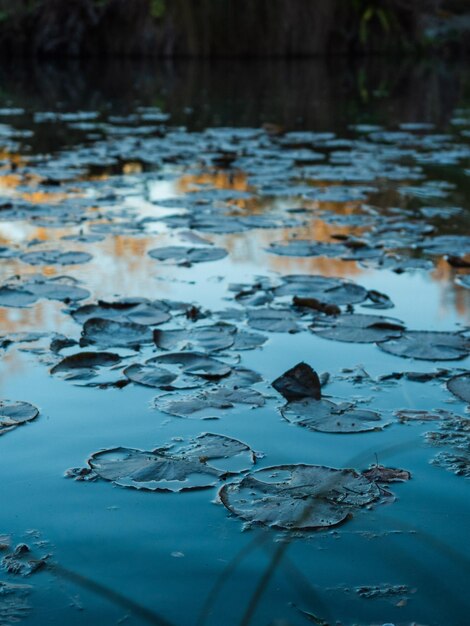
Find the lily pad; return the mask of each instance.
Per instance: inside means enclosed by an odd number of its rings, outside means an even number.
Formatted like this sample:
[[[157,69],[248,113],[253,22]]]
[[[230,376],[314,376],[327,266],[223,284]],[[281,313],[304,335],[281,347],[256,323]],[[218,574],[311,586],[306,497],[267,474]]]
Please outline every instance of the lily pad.
[[[470,340],[460,333],[446,332],[416,331],[406,331],[398,338],[376,344],[384,351],[397,356],[422,360],[456,360],[465,358],[470,352]]]
[[[352,304],[358,304],[366,300],[368,291],[358,284],[341,279],[313,275],[289,275],[282,278],[282,285],[276,288],[274,292],[276,296],[300,296],[304,297],[315,298],[327,304],[334,304],[338,306]]]
[[[307,364],[302,362],[287,371],[273,382],[272,385],[287,401],[298,400],[310,397],[320,401],[321,397],[321,384],[317,373]]]
[[[221,248],[213,247],[195,247],[173,246],[151,249],[148,253],[152,258],[162,261],[166,261],[171,260],[176,262],[181,265],[189,265],[197,263],[216,261],[221,259],[227,256],[227,251]]]
[[[90,296],[89,291],[78,286],[78,281],[72,277],[64,276],[60,276],[52,278],[47,278],[41,275],[34,275],[23,283],[25,290],[35,294],[38,298],[42,298],[61,301],[65,302],[82,300]]]
[[[447,383],[447,387],[450,392],[460,399],[469,404],[470,404],[470,373],[465,373],[460,375],[452,377]]]
[[[65,252],[58,250],[42,250],[25,253],[19,257],[22,261],[31,265],[69,265],[82,264],[88,262],[93,258],[91,254],[85,252],[75,251],[69,251]]]
[[[311,530],[334,527],[346,521],[356,511],[380,499],[380,491],[377,485],[352,469],[336,469],[322,466],[298,464],[300,465],[281,465],[259,470],[243,478],[238,482],[224,485],[219,492],[219,498],[226,508],[235,515],[249,522],[282,529]]]
[[[250,327],[260,330],[271,332],[282,332],[293,333],[301,331],[298,322],[298,318],[288,309],[261,308],[259,309],[253,309],[248,311],[248,323]]]
[[[147,326],[131,322],[121,322],[99,318],[91,318],[85,322],[81,335],[81,345],[95,345],[106,348],[113,347],[126,347],[134,349],[138,348],[142,345],[152,343],[152,332]]]
[[[340,244],[328,243],[317,241],[294,239],[294,240],[275,242],[270,245],[268,252],[283,256],[302,257],[324,256],[331,257],[336,257],[340,256],[346,252],[347,248]]]
[[[168,394],[155,398],[154,403],[155,408],[178,417],[212,417],[212,415],[207,416],[206,412],[213,409],[224,410],[232,408],[238,404],[247,405],[253,408],[265,405],[265,398],[261,393],[255,390],[247,388],[236,388],[221,386],[216,388],[201,391],[196,393],[183,395],[179,393]]]
[[[196,352],[181,352],[161,355],[148,360],[143,364],[134,364],[125,369],[124,374],[132,381],[147,386],[169,390],[197,387],[204,383],[201,379],[213,380],[228,376],[233,368],[205,354]]]
[[[143,298],[136,298],[134,299],[124,299],[113,302],[99,300],[97,304],[92,304],[84,305],[76,309],[71,312],[72,317],[78,322],[83,323],[92,318],[97,318],[113,320],[124,322],[133,322],[150,326],[162,324],[170,320],[171,316],[169,312],[169,307],[163,302],[157,300],[152,302]]]
[[[20,308],[29,306],[37,301],[37,296],[31,292],[26,290],[26,289],[7,286],[0,287],[0,306],[5,307],[16,307]]]
[[[121,357],[115,353],[107,352],[89,352],[85,351],[67,356],[49,370],[51,374],[58,374],[68,381],[79,382],[87,382],[94,379],[103,368],[113,368],[121,362]]]
[[[210,325],[194,327],[189,329],[171,329],[165,330],[155,329],[153,333],[153,338],[157,347],[164,350],[200,350],[210,352],[218,351],[229,348],[233,345],[235,340],[236,326],[221,322]]]
[[[200,436],[188,444],[175,447],[157,449],[151,452],[121,447],[97,452],[90,457],[88,465],[99,477],[124,487],[154,491],[165,491],[178,492],[192,489],[209,488],[228,475],[248,469],[255,461],[255,455],[247,445],[237,440],[221,435],[207,433]],[[217,469],[218,462],[225,463],[227,459],[236,458],[236,469]]]
[[[405,327],[401,321],[380,316],[356,314],[344,314],[334,318],[329,318],[317,322],[309,328],[317,335],[326,339],[345,342],[360,343],[372,343],[400,337]]]
[[[36,407],[29,403],[20,401],[14,401],[4,400],[0,402],[0,435],[1,435],[15,428],[20,425],[35,419],[38,415],[39,411]]]
[[[311,430],[330,433],[358,433],[377,430],[381,430],[387,423],[383,421],[377,412],[363,409],[358,409],[351,403],[336,404],[328,400],[316,400],[312,398],[306,398],[302,400],[288,402],[281,410],[281,414],[287,421],[307,428]]]

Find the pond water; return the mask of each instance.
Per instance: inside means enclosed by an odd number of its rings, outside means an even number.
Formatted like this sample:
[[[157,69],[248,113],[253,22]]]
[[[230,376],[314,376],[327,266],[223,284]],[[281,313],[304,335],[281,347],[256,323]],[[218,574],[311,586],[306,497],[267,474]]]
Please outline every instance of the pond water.
[[[49,624],[300,625],[304,624],[462,626],[468,623],[469,424],[470,284],[470,77],[464,65],[425,61],[369,62],[143,63],[17,64],[0,68],[0,271],[1,367],[0,466],[0,623]],[[292,397],[283,385],[270,383],[302,361],[320,374],[322,401],[316,377],[305,367]],[[374,466],[402,469],[391,484],[364,472]],[[302,466],[352,468],[341,483],[338,471],[319,488],[321,469]],[[211,446],[189,444],[202,433],[216,434]],[[13,551],[18,544],[27,544],[31,552]]]

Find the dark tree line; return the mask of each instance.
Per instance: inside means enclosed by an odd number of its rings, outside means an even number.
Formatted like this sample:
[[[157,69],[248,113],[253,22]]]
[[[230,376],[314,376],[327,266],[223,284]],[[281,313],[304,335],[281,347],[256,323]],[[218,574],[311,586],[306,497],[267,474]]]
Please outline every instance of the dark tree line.
[[[108,55],[144,56],[230,56],[237,57],[260,56],[298,56],[411,52],[435,48],[457,51],[464,50],[468,44],[470,29],[470,10],[467,0],[0,0],[0,44],[3,54],[83,56]]]

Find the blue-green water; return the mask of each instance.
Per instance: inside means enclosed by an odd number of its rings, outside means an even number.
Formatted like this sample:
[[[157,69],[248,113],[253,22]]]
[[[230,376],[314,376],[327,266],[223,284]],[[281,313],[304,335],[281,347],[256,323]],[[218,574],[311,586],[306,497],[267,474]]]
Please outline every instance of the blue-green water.
[[[454,281],[469,270],[450,267],[443,255],[431,256],[432,269],[400,273],[341,258],[276,256],[266,250],[270,243],[292,237],[330,242],[334,233],[366,235],[396,209],[401,221],[418,221],[420,207],[458,207],[461,211],[449,219],[427,219],[435,234],[469,235],[470,105],[468,72],[459,66],[350,67],[301,62],[289,64],[152,67],[137,65],[83,67],[20,67],[14,80],[9,69],[0,107],[19,111],[5,113],[0,194],[19,212],[0,219],[1,245],[22,253],[37,239],[40,247],[82,250],[94,254],[90,264],[60,267],[26,265],[17,257],[0,259],[1,280],[36,273],[75,276],[91,294],[87,301],[133,296],[189,302],[213,312],[238,305],[228,289],[229,283],[252,283],[256,277],[306,273],[342,277],[387,294],[396,306],[383,312],[356,307],[356,312],[393,316],[415,330],[462,330],[469,321],[469,291]],[[427,444],[422,434],[440,427],[435,422],[400,424],[396,421],[382,431],[345,435],[316,432],[287,423],[278,412],[283,401],[268,383],[301,360],[332,377],[326,393],[345,399],[356,398],[390,418],[396,409],[446,409],[465,417],[467,406],[449,393],[441,381],[354,385],[342,370],[360,365],[374,378],[392,372],[468,368],[469,359],[437,362],[403,359],[379,350],[376,345],[327,341],[304,328],[297,334],[264,332],[268,339],[262,348],[240,352],[241,364],[260,373],[265,381],[256,387],[269,396],[264,407],[213,411],[219,420],[182,419],[157,411],[151,405],[157,390],[137,385],[106,389],[75,386],[48,373],[57,357],[17,343],[5,350],[0,361],[1,398],[31,402],[41,410],[39,418],[0,437],[0,534],[11,535],[11,544],[26,542],[39,554],[51,553],[50,560],[143,606],[175,625],[196,625],[208,596],[230,562],[235,566],[199,622],[212,625],[238,624],[273,556],[288,534],[260,528],[247,529],[216,500],[217,489],[167,494],[120,488],[107,481],[77,482],[63,477],[68,468],[82,466],[93,451],[118,446],[151,450],[178,437],[191,437],[207,431],[238,438],[264,454],[258,466],[301,463],[364,469],[376,462],[411,471],[410,482],[391,485],[396,501],[361,511],[339,528],[294,537],[258,603],[250,624],[307,624],[306,610],[333,624],[463,626],[468,623],[468,480],[430,462],[440,450]],[[222,127],[259,129],[264,122],[287,129],[335,133],[318,148],[332,168],[345,159],[370,174],[366,182],[345,180],[341,186],[366,188],[359,200],[318,201],[289,188],[301,181],[314,189],[339,185],[296,166],[288,182],[278,168],[258,186],[253,180],[276,159],[267,147],[238,138],[239,161],[222,168],[212,162],[204,129]],[[223,260],[186,267],[151,260],[146,251],[164,245],[182,245],[188,227],[172,228],[158,219],[175,214],[168,201],[183,208],[197,185],[203,193],[226,188],[230,206],[245,215],[281,216],[281,227],[223,234],[190,229],[230,252]],[[24,625],[146,623],[130,607],[46,569],[25,579],[1,572],[0,580],[32,584]],[[41,300],[28,308],[1,308],[2,335],[32,331],[57,332],[78,339],[81,328],[69,315],[65,303]],[[352,124],[373,124],[397,132],[400,124],[426,122],[434,127],[417,130],[411,153],[409,138],[398,135],[373,139]],[[361,599],[354,588],[384,584],[408,586],[407,598]],[[66,242],[61,237],[90,231],[101,222],[117,227],[99,242]],[[327,215],[360,215],[373,206],[372,226],[336,226]],[[376,166],[377,156],[395,148],[398,154],[384,157],[384,163],[401,163],[406,170],[395,179]],[[44,123],[38,113],[71,113],[96,111],[90,120],[53,118]],[[284,223],[293,207],[307,207],[303,225],[290,227]],[[142,105],[170,116],[159,123],[142,120]],[[213,140],[213,152],[224,152],[232,141],[229,129],[226,136]],[[60,219],[45,206],[72,208],[75,218]],[[156,349],[147,346],[141,354],[128,352],[130,363],[153,355]],[[425,185],[436,179],[448,185],[440,195]],[[133,141],[144,126],[154,127],[138,146]],[[158,142],[146,145],[147,137],[169,140],[158,155]],[[227,210],[223,201],[208,194],[207,204]],[[140,225],[138,230],[126,232],[123,222]],[[412,246],[404,240],[399,252],[408,254]],[[57,172],[46,168],[56,158]],[[469,249],[456,255],[468,260]],[[423,153],[432,165],[418,161]],[[422,192],[405,191],[417,185]]]

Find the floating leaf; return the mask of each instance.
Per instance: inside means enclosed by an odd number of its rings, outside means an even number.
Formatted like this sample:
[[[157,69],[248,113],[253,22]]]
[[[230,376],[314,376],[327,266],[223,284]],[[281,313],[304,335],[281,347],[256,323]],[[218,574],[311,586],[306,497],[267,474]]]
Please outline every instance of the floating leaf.
[[[317,373],[307,364],[302,362],[287,371],[273,382],[272,385],[283,397],[289,401],[311,397],[319,401],[321,397],[321,384]]]
[[[81,342],[81,345],[97,345],[104,348],[113,347],[121,347],[138,348],[143,344],[148,344],[152,343],[152,332],[147,326],[131,322],[122,322],[98,318],[92,318],[87,320],[83,326]]]
[[[173,246],[151,249],[148,253],[152,258],[162,261],[172,260],[181,265],[190,265],[196,263],[216,261],[221,259],[227,256],[227,251],[221,248],[213,247],[195,247]]]
[[[91,254],[85,252],[75,251],[71,251],[63,252],[59,250],[42,250],[25,253],[19,257],[22,261],[31,265],[71,265],[80,264],[88,262],[93,258]]]
[[[115,366],[120,363],[121,357],[115,353],[105,352],[87,352],[85,351],[67,356],[49,370],[51,374],[62,374],[66,380],[77,382],[88,381],[95,378],[102,368],[109,368]]]
[[[452,377],[447,383],[447,387],[451,393],[460,399],[469,404],[470,404],[470,373],[465,373],[460,375]]]
[[[210,409],[225,410],[233,407],[237,404],[248,405],[252,407],[259,407],[264,405],[265,401],[264,396],[259,392],[255,390],[247,388],[241,388],[219,387],[213,389],[203,390],[195,394],[191,394],[183,396],[179,393],[169,394],[155,398],[155,408],[167,413],[180,417],[200,417],[202,412],[204,418],[206,410]]]
[[[347,252],[347,248],[340,244],[328,243],[317,241],[294,239],[294,240],[275,242],[270,245],[268,252],[283,256],[302,257],[324,256],[331,257],[337,257]]]
[[[305,399],[290,402],[281,408],[281,413],[285,419],[292,423],[305,427],[311,430],[332,433],[358,433],[382,429],[387,423],[383,422],[379,414],[371,410],[357,409],[353,403],[343,403],[339,405],[325,399],[317,400],[310,398]]]
[[[39,415],[39,410],[34,406],[29,403],[20,401],[12,401],[4,400],[0,402],[0,435],[1,435],[15,428],[20,425],[35,419]]]
[[[83,323],[92,318],[108,319],[123,322],[133,322],[145,325],[156,325],[164,323],[171,319],[171,315],[168,311],[169,306],[159,300],[151,302],[143,298],[137,298],[135,299],[124,299],[114,302],[108,302],[99,300],[97,304],[92,304],[84,305],[76,309],[71,312],[73,318],[78,322]]]
[[[253,309],[248,311],[248,324],[255,329],[272,332],[285,332],[292,333],[299,332],[300,328],[297,322],[297,318],[295,316],[290,310],[285,309],[261,308],[259,309]]]
[[[444,332],[418,331],[406,331],[398,338],[377,344],[384,351],[402,357],[424,360],[455,360],[464,358],[470,353],[470,341],[460,333]]]
[[[201,378],[212,380],[227,376],[233,369],[229,366],[205,354],[196,352],[180,352],[161,355],[150,359],[143,364],[133,364],[124,370],[124,374],[132,381],[147,386],[169,390],[171,389],[196,387],[202,384]]]
[[[206,433],[192,440],[189,444],[157,449],[151,452],[127,448],[116,448],[94,453],[88,461],[89,466],[98,476],[121,486],[154,491],[168,491],[177,492],[192,489],[211,487],[228,474],[248,469],[255,460],[255,455],[247,445],[237,440],[221,435]],[[235,458],[236,469],[217,469],[219,462],[223,465]]]
[[[318,321],[310,328],[314,333],[324,338],[343,342],[364,343],[371,343],[400,337],[404,328],[403,323],[397,320],[380,316],[356,314],[344,314],[335,318],[328,318],[324,320]]]
[[[155,329],[153,333],[153,339],[157,347],[164,350],[199,350],[209,352],[220,351],[231,347],[234,343],[237,330],[236,326],[220,322],[206,326],[199,326],[189,329],[171,329],[165,330]]]
[[[219,498],[226,508],[235,515],[249,522],[261,524],[276,528],[310,530],[333,527],[347,520],[353,512],[380,499],[380,491],[377,485],[351,469],[336,469],[320,465],[281,465],[260,470],[244,477],[241,481],[225,485],[219,490]]]
[[[282,278],[282,285],[276,288],[274,292],[276,296],[300,296],[304,297],[315,298],[327,304],[344,305],[362,303],[367,297],[367,290],[361,286],[354,283],[341,279],[321,276],[301,275],[289,275]]]

